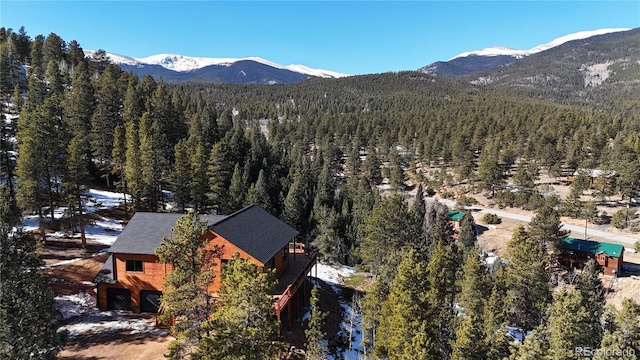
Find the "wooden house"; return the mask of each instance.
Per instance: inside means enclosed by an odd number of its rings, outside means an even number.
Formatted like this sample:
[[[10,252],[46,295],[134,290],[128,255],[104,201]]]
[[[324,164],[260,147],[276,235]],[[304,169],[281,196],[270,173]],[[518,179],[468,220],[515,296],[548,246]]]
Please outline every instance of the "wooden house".
[[[448,210],[446,214],[451,224],[456,232],[460,230],[462,222],[467,215],[466,213],[461,211],[455,210]]]
[[[316,256],[305,251],[304,245],[294,243],[299,232],[257,206],[251,205],[228,216],[210,215],[202,215],[208,222],[208,230],[205,235],[208,240],[208,247],[218,246],[221,255],[215,261],[214,270],[216,275],[208,290],[215,294],[220,286],[220,274],[226,261],[232,259],[234,253],[239,253],[241,259],[249,259],[265,271],[275,269],[278,284],[273,293],[275,314],[279,320],[288,324],[291,320],[291,311],[297,318],[299,307],[307,301],[310,288],[305,279],[316,262]],[[160,263],[155,250],[162,242],[164,237],[172,234],[171,229],[184,214],[137,212],[132,218],[110,249],[110,256],[94,280],[97,285],[97,306],[102,310],[123,310],[137,313],[144,312],[156,313],[159,308],[165,277],[171,270],[171,265]]]
[[[567,185],[571,185],[579,176],[584,176],[584,188],[587,189],[596,188],[604,184],[611,185],[611,183],[615,181],[617,174],[614,170],[589,169],[579,169],[574,172],[573,175],[568,177],[566,183]]]
[[[559,258],[560,263],[571,267],[581,269],[590,259],[594,259],[601,268],[605,275],[618,275],[622,270],[623,263],[624,247],[621,245],[595,241],[578,239],[570,237],[566,237],[560,245],[561,251]]]

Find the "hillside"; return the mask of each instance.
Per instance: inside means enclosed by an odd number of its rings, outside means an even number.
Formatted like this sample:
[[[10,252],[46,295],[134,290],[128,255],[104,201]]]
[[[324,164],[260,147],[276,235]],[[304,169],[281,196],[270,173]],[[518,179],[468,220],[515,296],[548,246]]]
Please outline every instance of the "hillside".
[[[495,89],[528,97],[557,102],[579,104],[598,107],[611,107],[615,101],[624,107],[637,102],[640,86],[640,28],[632,30],[596,36],[586,39],[571,41],[545,51],[531,55],[509,65],[464,76],[464,81],[480,86]]]

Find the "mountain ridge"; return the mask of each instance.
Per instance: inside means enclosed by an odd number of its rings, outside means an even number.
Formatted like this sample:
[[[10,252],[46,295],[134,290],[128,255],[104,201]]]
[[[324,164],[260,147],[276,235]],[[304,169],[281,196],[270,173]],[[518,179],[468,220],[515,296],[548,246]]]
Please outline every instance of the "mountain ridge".
[[[629,31],[629,28],[604,28],[595,30],[582,31],[565,35],[552,40],[544,44],[541,44],[527,50],[522,50],[501,46],[497,46],[471,51],[461,53],[453,57],[446,61],[438,61],[418,69],[418,71],[437,76],[450,76],[465,75],[474,72],[493,68],[503,66],[526,57],[551,49],[571,41],[587,39],[595,36],[619,32]]]
[[[284,66],[259,57],[231,58],[217,58],[188,56],[177,54],[157,54],[141,58],[137,58],[124,55],[106,52],[106,54],[110,61],[122,67],[138,73],[140,70],[136,71],[133,69],[141,69],[158,66],[164,69],[178,73],[203,72],[202,69],[209,68],[213,66],[231,68],[235,63],[251,62],[280,70],[311,76],[326,78],[336,78],[345,77],[351,75],[328,70],[311,68],[307,66],[299,64],[293,64]],[[184,76],[168,73],[170,78],[193,77],[188,75]],[[85,50],[85,56],[92,56],[97,52],[94,50]],[[157,73],[163,72],[162,70],[155,68],[152,72]],[[276,78],[273,82],[280,82]]]

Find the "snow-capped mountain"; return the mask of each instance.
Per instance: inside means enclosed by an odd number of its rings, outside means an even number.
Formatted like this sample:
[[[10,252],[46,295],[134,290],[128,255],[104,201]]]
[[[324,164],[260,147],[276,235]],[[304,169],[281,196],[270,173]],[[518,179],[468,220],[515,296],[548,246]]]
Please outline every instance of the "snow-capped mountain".
[[[592,31],[583,31],[563,36],[555,39],[547,43],[539,45],[527,50],[523,50],[506,47],[496,46],[473,51],[465,52],[459,54],[446,61],[439,61],[417,70],[434,75],[443,76],[464,75],[472,72],[504,65],[525,57],[559,46],[570,41],[579,40],[588,38],[599,35],[630,30],[627,28],[606,28]]]
[[[142,58],[135,58],[112,53],[106,53],[111,62],[116,64],[126,70],[130,70],[138,74],[149,74],[153,76],[160,77],[171,82],[186,81],[198,81],[203,75],[206,81],[216,81],[207,75],[213,71],[228,79],[230,74],[225,74],[225,68],[232,71],[238,75],[244,75],[231,82],[247,83],[282,83],[297,82],[309,76],[328,78],[337,78],[344,77],[349,75],[322,69],[315,69],[302,65],[293,65],[283,66],[259,57],[235,58],[220,58],[194,57],[175,54],[158,54]],[[290,76],[270,78],[266,77],[244,81],[251,68],[259,68],[264,71],[269,70],[272,74],[285,74],[289,72],[302,76]],[[88,49],[84,55],[91,56],[96,52]],[[247,67],[250,69],[238,69],[238,67]],[[229,81],[221,79],[221,83]]]

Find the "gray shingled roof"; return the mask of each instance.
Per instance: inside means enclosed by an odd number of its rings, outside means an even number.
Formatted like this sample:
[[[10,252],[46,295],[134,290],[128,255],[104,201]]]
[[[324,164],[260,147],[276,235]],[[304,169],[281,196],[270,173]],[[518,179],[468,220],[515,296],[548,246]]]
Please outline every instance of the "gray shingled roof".
[[[94,278],[93,281],[95,284],[102,283],[112,284],[116,282],[114,277],[113,264],[113,255],[110,255],[98,273]]]
[[[213,224],[213,231],[220,235],[252,256],[262,263],[266,263],[292,240],[299,232],[259,207],[251,205],[230,215],[226,218],[218,222]]]
[[[251,205],[228,216],[212,215],[202,215],[201,217],[207,219],[210,227],[217,233],[261,262],[266,263],[292,240],[299,232],[259,207]],[[113,253],[136,254],[144,254],[155,255],[155,249],[162,243],[164,237],[172,234],[171,229],[184,214],[137,212],[130,220],[109,251]]]
[[[172,235],[171,229],[175,224],[184,214],[174,213],[161,213],[137,212],[130,220],[122,232],[109,250],[112,253],[139,254],[144,254],[155,255],[155,249],[162,243],[164,237]],[[214,215],[201,215],[201,218],[207,218],[209,226],[226,218],[226,216]]]

